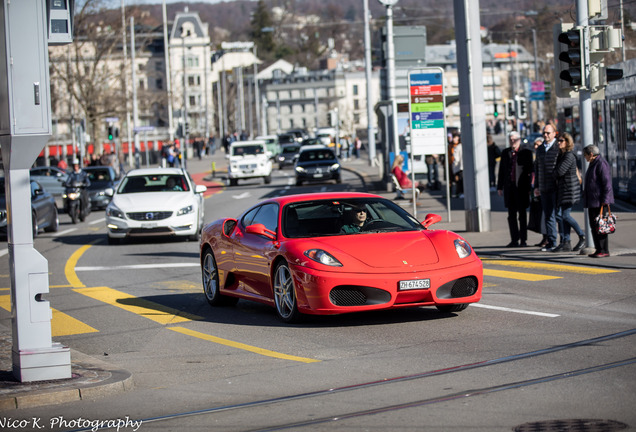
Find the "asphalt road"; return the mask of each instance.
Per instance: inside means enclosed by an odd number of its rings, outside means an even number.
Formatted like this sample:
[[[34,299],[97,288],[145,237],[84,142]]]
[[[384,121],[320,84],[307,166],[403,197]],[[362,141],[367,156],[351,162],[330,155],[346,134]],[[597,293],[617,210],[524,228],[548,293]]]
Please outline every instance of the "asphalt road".
[[[447,431],[458,430],[509,431],[525,423],[593,419],[636,426],[636,312],[633,283],[636,272],[537,261],[523,262],[484,259],[484,300],[457,314],[444,314],[429,308],[310,318],[300,325],[283,325],[270,307],[241,300],[236,307],[211,308],[203,298],[196,242],[140,240],[110,247],[106,241],[103,212],[95,212],[83,224],[73,225],[62,213],[59,233],[41,233],[34,245],[49,261],[51,292],[49,296],[54,312],[54,340],[128,370],[133,373],[135,389],[114,396],[0,414],[0,418],[29,419],[21,430],[78,430],[76,419],[143,421],[137,430],[240,431],[263,430]],[[231,188],[220,187],[206,198],[206,221],[236,215],[265,197],[297,192],[291,170],[275,171],[271,185],[256,180]],[[360,189],[363,185],[355,175],[344,171],[343,184],[302,186],[303,191]],[[6,282],[0,295],[8,295],[8,260],[0,261],[0,274]],[[9,312],[0,308],[0,323],[10,327]],[[135,430],[131,422],[121,430]]]

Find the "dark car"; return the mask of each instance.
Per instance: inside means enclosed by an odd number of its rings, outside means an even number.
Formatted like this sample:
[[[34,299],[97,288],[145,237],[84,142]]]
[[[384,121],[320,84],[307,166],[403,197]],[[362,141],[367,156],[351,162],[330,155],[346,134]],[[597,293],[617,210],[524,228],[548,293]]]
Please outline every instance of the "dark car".
[[[30,169],[30,176],[31,180],[37,181],[45,190],[54,196],[61,196],[65,191],[64,183],[69,175],[65,171],[59,168],[51,166],[38,166]]]
[[[109,166],[89,166],[82,169],[88,174],[91,185],[88,187],[88,191],[91,207],[91,209],[105,209],[110,202],[112,197],[105,193],[105,190],[109,188],[115,190],[119,182],[115,170]]]
[[[293,144],[297,144],[296,136],[294,134],[288,133],[283,133],[278,135],[279,143],[280,145]]]
[[[281,146],[281,151],[278,156],[277,161],[280,169],[282,169],[288,165],[292,165],[295,163],[295,159],[298,154],[301,147],[299,144],[286,144]]]
[[[37,181],[30,180],[31,205],[32,221],[33,237],[35,238],[40,229],[44,229],[47,232],[57,232],[59,224],[58,211],[53,196],[42,187]],[[7,217],[5,187],[5,178],[0,178],[0,231],[3,235],[7,235]]]
[[[340,164],[333,150],[322,145],[316,146],[303,146],[298,156],[295,168],[296,176],[296,185],[299,186],[306,181],[320,182],[328,180],[334,180],[338,183],[341,183],[340,168]]]

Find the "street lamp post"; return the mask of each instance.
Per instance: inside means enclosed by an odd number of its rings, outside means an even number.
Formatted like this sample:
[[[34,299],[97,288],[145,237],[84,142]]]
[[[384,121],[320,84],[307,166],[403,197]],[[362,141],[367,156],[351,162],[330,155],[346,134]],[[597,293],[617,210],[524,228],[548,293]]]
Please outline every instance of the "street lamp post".
[[[387,65],[388,100],[390,100],[392,107],[392,117],[391,126],[392,124],[391,139],[393,142],[393,150],[395,155],[399,154],[398,126],[397,125],[397,106],[395,90],[395,60],[393,34],[393,7],[397,2],[399,0],[377,0],[386,7],[386,11]]]

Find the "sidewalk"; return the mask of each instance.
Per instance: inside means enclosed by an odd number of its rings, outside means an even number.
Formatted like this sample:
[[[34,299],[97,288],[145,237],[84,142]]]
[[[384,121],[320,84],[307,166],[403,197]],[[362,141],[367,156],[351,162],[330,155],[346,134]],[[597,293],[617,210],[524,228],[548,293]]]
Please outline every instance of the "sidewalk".
[[[626,203],[617,203],[613,208],[618,216],[617,234],[610,236],[610,246],[611,258],[597,259],[571,252],[561,253],[541,252],[538,247],[506,248],[510,240],[507,225],[507,213],[503,205],[503,199],[494,192],[490,193],[491,203],[491,231],[481,233],[467,232],[465,223],[464,200],[455,198],[451,200],[450,222],[443,191],[424,191],[417,201],[417,215],[420,220],[428,213],[438,213],[443,219],[432,228],[451,230],[459,233],[467,239],[480,257],[526,260],[536,260],[620,269],[636,269],[636,207]],[[30,383],[19,383],[12,377],[11,342],[11,329],[0,325],[0,412],[13,409],[21,409],[94,398],[128,390],[134,386],[132,375],[127,371],[116,368],[98,359],[71,350],[72,368],[73,377],[69,379]],[[187,169],[192,175],[210,187],[220,188],[224,185],[227,165],[223,151],[218,149],[214,155],[186,160]],[[387,185],[381,180],[378,168],[370,165],[365,153],[358,159],[342,160],[342,168],[359,176],[370,193],[375,193],[394,200],[396,194],[387,190]],[[408,211],[413,213],[413,204],[407,200],[395,200]],[[528,245],[537,243],[542,239],[539,234],[529,233]],[[580,209],[572,214],[578,221],[583,222]]]

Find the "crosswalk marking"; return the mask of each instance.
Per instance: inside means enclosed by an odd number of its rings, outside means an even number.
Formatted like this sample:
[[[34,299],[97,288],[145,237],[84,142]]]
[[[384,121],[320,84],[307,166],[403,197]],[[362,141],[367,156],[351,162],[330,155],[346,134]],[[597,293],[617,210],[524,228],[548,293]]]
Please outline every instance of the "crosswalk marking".
[[[96,329],[64,313],[52,308],[51,332],[53,337],[99,332]],[[0,295],[0,307],[8,311],[11,311],[11,302],[10,295]]]
[[[548,271],[566,272],[570,273],[587,274],[604,274],[620,272],[620,270],[576,265],[568,265],[548,263],[544,263],[528,261],[516,260],[481,259],[484,264],[491,264],[499,266],[507,266],[532,269],[536,269]]]
[[[483,276],[491,276],[496,277],[503,278],[536,282],[537,281],[542,281],[562,278],[563,277],[528,273],[508,271],[501,270],[487,269],[483,268]]]
[[[176,309],[133,296],[129,294],[107,287],[92,287],[88,288],[79,288],[72,290],[94,299],[128,311],[144,317],[163,325],[201,320],[204,318],[195,315],[180,311]]]

